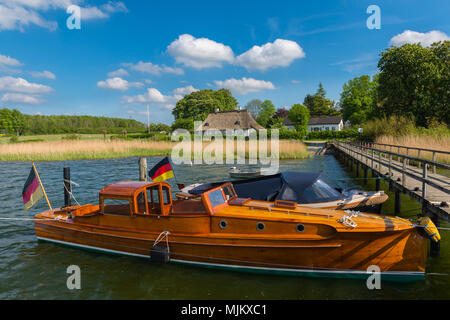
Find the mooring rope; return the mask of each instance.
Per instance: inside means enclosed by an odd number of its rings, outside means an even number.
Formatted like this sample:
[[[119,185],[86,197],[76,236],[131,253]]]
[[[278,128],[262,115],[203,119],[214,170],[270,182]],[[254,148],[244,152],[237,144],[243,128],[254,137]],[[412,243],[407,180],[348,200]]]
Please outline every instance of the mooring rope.
[[[77,205],[81,206],[80,204],[75,197],[72,192],[67,189],[69,188],[67,188],[65,183],[64,182],[64,187],[67,192],[70,196],[70,197],[74,199]],[[72,181],[64,179],[65,182],[70,182],[68,183],[73,184],[79,187],[80,185]]]

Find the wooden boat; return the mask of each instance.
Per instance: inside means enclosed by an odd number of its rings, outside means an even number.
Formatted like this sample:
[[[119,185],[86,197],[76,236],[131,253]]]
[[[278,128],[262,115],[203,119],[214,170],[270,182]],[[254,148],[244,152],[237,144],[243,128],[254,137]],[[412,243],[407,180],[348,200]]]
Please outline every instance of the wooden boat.
[[[238,179],[245,179],[261,177],[269,174],[267,169],[262,168],[252,169],[239,169],[235,167],[232,167],[228,172],[231,178]]]
[[[321,179],[321,173],[299,172],[286,171],[281,173],[255,178],[236,181],[230,181],[233,185],[238,197],[266,201],[284,200],[293,201],[302,207],[345,210],[350,209],[366,212],[378,212],[382,204],[388,200],[388,195],[381,191],[374,192],[357,190],[340,190],[333,188]],[[195,184],[184,187],[175,195],[181,199],[200,194],[209,189],[225,183],[226,181],[213,183]]]
[[[415,280],[424,277],[427,252],[427,241],[421,231],[408,220],[396,217],[385,217],[357,212],[300,207],[294,202],[279,200],[273,202],[239,198],[229,182],[206,191],[199,195],[186,199],[172,200],[170,185],[164,182],[134,182],[126,181],[114,183],[104,187],[100,192],[98,205],[89,204],[45,211],[36,215],[34,219],[36,235],[38,239],[85,249],[148,258],[153,261],[181,263],[198,266],[276,274],[322,276],[367,277],[367,267],[375,265],[380,268],[382,278],[394,280]]]

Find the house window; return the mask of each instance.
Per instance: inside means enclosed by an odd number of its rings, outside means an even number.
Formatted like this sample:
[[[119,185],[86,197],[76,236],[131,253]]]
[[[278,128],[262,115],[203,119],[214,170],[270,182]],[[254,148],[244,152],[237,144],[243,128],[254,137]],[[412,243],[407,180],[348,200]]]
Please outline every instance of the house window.
[[[205,123],[204,126],[209,126],[209,123]]]
[[[239,120],[234,123],[236,125],[240,125],[240,121]]]
[[[337,129],[334,127],[332,127],[332,131],[335,131]]]
[[[325,130],[328,131],[329,129],[329,127],[325,127]]]

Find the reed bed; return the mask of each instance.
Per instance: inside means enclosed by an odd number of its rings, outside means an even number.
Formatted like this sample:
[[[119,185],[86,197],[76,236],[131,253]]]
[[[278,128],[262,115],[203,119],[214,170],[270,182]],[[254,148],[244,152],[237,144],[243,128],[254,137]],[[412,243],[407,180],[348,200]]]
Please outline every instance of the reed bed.
[[[171,154],[172,148],[178,144],[178,142],[155,141],[141,140],[109,140],[105,141],[101,140],[62,140],[58,141],[45,141],[16,143],[0,144],[0,161],[47,161],[114,158],[141,156],[154,156]],[[306,146],[302,143],[297,141],[285,141],[283,140],[279,142],[279,159],[301,159],[306,158],[308,154]],[[259,150],[259,146],[245,141],[245,157],[247,158]],[[202,152],[212,143],[210,142],[204,142]],[[272,151],[270,140],[267,143],[268,154]],[[226,157],[224,152],[218,152],[222,157]],[[224,140],[223,145],[223,150],[225,150],[225,142]],[[235,142],[235,151],[237,145]],[[194,152],[193,144],[192,151]]]
[[[390,144],[398,146],[404,146],[450,152],[450,135],[444,135],[446,134],[438,135],[411,134],[407,135],[401,136],[396,137],[388,135],[384,135],[376,138],[375,143]],[[436,153],[436,161],[446,163],[450,163],[450,155]],[[420,158],[432,160],[433,153],[431,152],[421,151]],[[418,150],[409,150],[409,155],[415,157],[419,156]],[[400,148],[400,154],[406,154],[406,148]],[[396,147],[392,151],[397,152]]]

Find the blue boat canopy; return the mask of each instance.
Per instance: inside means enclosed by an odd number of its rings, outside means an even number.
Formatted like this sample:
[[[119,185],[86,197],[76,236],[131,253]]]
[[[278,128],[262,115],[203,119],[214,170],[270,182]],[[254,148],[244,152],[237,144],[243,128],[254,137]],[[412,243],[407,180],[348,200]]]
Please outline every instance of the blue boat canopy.
[[[269,201],[281,200],[294,201],[298,203],[316,203],[334,201],[343,199],[344,195],[333,188],[320,179],[320,173],[299,172],[288,171],[280,173],[257,178],[235,181],[231,181],[239,198],[251,198],[256,200]],[[192,194],[200,194],[227,181],[211,183],[201,185],[189,191]]]

